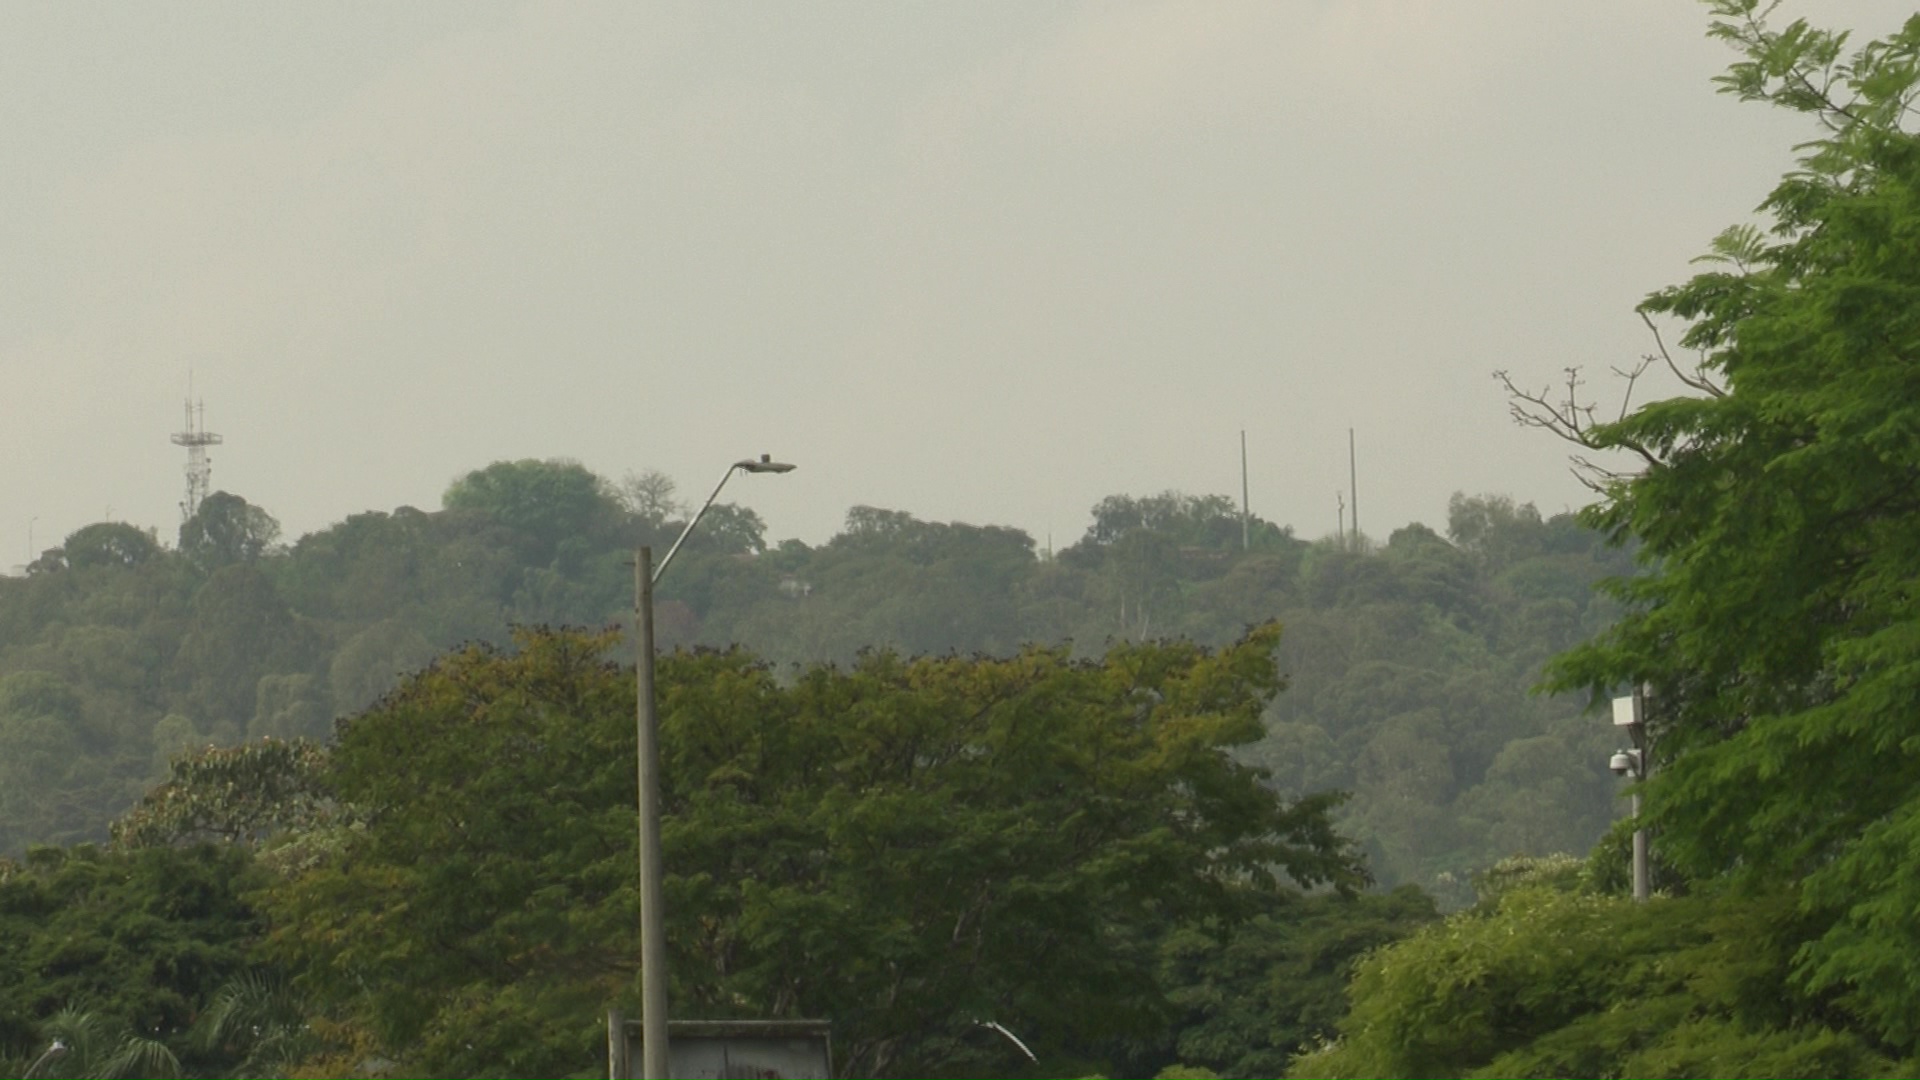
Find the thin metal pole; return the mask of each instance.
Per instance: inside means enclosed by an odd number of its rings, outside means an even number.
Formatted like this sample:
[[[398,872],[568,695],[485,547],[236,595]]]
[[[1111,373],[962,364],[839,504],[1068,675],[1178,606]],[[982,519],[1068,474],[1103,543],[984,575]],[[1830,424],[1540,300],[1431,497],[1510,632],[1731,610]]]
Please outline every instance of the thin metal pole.
[[[1646,829],[1636,827],[1632,837],[1633,899],[1638,902],[1646,902],[1649,897],[1648,833]],[[1633,817],[1638,825],[1641,811],[1641,795],[1637,792],[1631,796],[1631,806]]]
[[[618,1008],[610,1008],[607,1015],[608,1057],[608,1080],[627,1080],[632,1076],[624,1013]]]
[[[650,547],[641,546],[635,556],[635,578],[638,639],[636,670],[637,686],[637,745],[643,1044],[640,1076],[659,1079],[668,1075],[668,985],[660,830],[660,761],[654,675],[653,576]]]
[[[1638,902],[1646,902],[1650,893],[1649,834],[1641,820],[1641,795],[1637,789],[1632,797],[1631,807],[1636,826],[1632,839],[1633,897]],[[1632,690],[1635,701],[1634,717],[1639,721],[1632,726],[1630,733],[1635,746],[1635,779],[1637,784],[1643,786],[1650,775],[1650,741],[1647,734],[1648,704],[1648,692],[1645,684],[1639,684]]]
[[[1354,549],[1358,552],[1361,542],[1361,536],[1358,521],[1357,472],[1354,438],[1354,429],[1350,427],[1349,432],[1350,467],[1350,489],[1351,495],[1350,518]]]
[[[1250,548],[1249,535],[1250,507],[1248,481],[1246,433],[1243,428],[1240,433],[1243,496],[1242,531],[1243,553]]]

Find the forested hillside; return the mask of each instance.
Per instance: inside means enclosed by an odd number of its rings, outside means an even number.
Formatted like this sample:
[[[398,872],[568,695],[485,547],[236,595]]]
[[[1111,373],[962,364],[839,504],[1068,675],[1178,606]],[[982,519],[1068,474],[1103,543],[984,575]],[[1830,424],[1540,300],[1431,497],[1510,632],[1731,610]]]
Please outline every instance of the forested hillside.
[[[1548,520],[1501,497],[1454,498],[1445,535],[1414,523],[1385,539],[1307,542],[1255,520],[1244,548],[1238,510],[1225,498],[1168,494],[1104,499],[1083,539],[1052,553],[1016,529],[921,521],[903,512],[856,506],[828,543],[770,542],[752,511],[723,503],[709,513],[660,586],[657,621],[663,646],[739,646],[776,666],[850,661],[864,649],[1007,656],[1024,643],[1069,643],[1080,655],[1097,655],[1111,642],[1182,638],[1218,647],[1268,619],[1283,624],[1279,663],[1290,684],[1265,714],[1266,736],[1241,751],[1282,795],[1351,790],[1339,818],[1383,883],[1422,883],[1450,905],[1467,901],[1466,872],[1509,854],[1585,850],[1614,814],[1614,784],[1601,766],[1612,734],[1570,700],[1529,696],[1544,659],[1599,630],[1611,615],[1589,586],[1631,564],[1565,515]],[[128,523],[91,524],[40,555],[23,578],[0,579],[0,853],[98,838],[185,750],[264,737],[329,739],[335,719],[368,707],[407,673],[465,641],[504,643],[514,625],[600,626],[630,622],[633,547],[670,544],[686,515],[667,479],[653,473],[611,482],[567,461],[498,462],[452,483],[440,509],[364,513],[285,544],[270,513],[226,492],[208,498],[170,546]]]

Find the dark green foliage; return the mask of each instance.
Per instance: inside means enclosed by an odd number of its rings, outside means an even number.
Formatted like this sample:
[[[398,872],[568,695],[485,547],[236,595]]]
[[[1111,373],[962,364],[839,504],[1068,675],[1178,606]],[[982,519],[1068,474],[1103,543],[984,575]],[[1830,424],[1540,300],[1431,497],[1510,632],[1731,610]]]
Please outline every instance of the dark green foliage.
[[[1763,205],[1767,229],[1733,228],[1713,245],[1710,270],[1647,299],[1642,311],[1685,321],[1684,345],[1700,351],[1699,395],[1650,403],[1585,435],[1591,446],[1635,451],[1645,469],[1614,481],[1590,522],[1641,544],[1647,570],[1615,590],[1628,612],[1618,625],[1558,663],[1558,683],[1604,693],[1631,681],[1652,685],[1659,768],[1647,794],[1664,855],[1687,876],[1755,885],[1798,881],[1797,902],[1812,921],[1793,968],[1798,984],[1844,995],[1880,1036],[1909,1051],[1920,1045],[1920,894],[1911,856],[1920,845],[1920,750],[1912,724],[1920,685],[1920,385],[1920,138],[1903,128],[1920,84],[1920,16],[1888,40],[1849,50],[1842,36],[1797,24],[1771,28],[1752,2],[1717,2],[1714,33],[1743,51],[1723,88],[1805,114],[1819,136]]]
[[[191,1036],[192,1022],[219,986],[245,969],[246,949],[260,926],[242,894],[255,883],[249,854],[236,848],[202,847],[121,852],[82,846],[66,850],[37,847],[22,865],[0,861],[0,1062],[9,1054],[26,1064],[62,1032],[71,1046],[82,1035],[89,1043],[47,1075],[87,1075],[70,1070],[89,1058],[94,1069],[124,1051],[153,1055],[163,1049],[190,1070],[225,1070],[225,1058],[199,1050]],[[111,1072],[97,1075],[147,1075]]]
[[[204,500],[180,529],[179,550],[201,573],[210,573],[223,567],[257,561],[278,537],[280,529],[277,521],[262,508],[250,505],[244,498],[225,492],[215,492]]]
[[[575,550],[569,543],[588,538],[616,524],[621,511],[600,480],[577,462],[524,460],[515,462],[499,462],[455,480],[441,499],[446,510],[485,516],[506,529],[523,544],[522,554],[526,562],[539,566]]]
[[[715,506],[661,583],[655,623],[665,646],[742,643],[779,664],[851,661],[862,649],[1010,656],[1025,642],[1073,642],[1076,656],[1097,655],[1109,641],[1181,637],[1218,647],[1276,616],[1292,628],[1280,656],[1296,687],[1264,717],[1270,736],[1241,750],[1292,797],[1339,787],[1355,790],[1340,819],[1371,847],[1382,880],[1449,888],[1447,903],[1462,903],[1466,873],[1506,854],[1584,848],[1613,812],[1613,784],[1592,764],[1608,751],[1606,726],[1525,694],[1545,656],[1604,623],[1610,605],[1591,603],[1590,582],[1627,564],[1594,548],[1595,535],[1507,500],[1455,498],[1452,540],[1410,525],[1378,549],[1305,543],[1257,520],[1242,551],[1238,514],[1226,499],[1169,494],[1104,499],[1086,538],[1051,559],[1018,529],[923,521],[903,512],[856,506],[841,534],[816,548],[791,540],[767,551],[762,526],[748,510]],[[510,624],[598,625],[629,621],[632,544],[649,541],[659,556],[682,525],[659,493],[620,497],[573,462],[497,463],[454,484],[448,510],[358,514],[284,548],[237,556],[209,573],[175,552],[143,550],[123,525],[89,526],[73,536],[75,550],[124,554],[54,560],[27,580],[0,579],[0,673],[36,671],[61,678],[80,698],[79,710],[58,724],[12,724],[22,758],[52,754],[62,768],[35,768],[17,819],[0,814],[0,844],[99,837],[180,752],[254,737],[327,739],[334,718],[366,707],[440,652],[470,640],[504,643]],[[225,518],[246,516],[241,500],[224,497]]]
[[[1299,1076],[1912,1076],[1920,1033],[1920,953],[1912,854],[1920,844],[1920,769],[1911,732],[1920,661],[1913,582],[1920,579],[1920,431],[1913,355],[1920,350],[1920,139],[1900,129],[1920,88],[1920,16],[1891,39],[1848,52],[1843,37],[1798,24],[1774,29],[1753,0],[1716,0],[1714,33],[1743,51],[1724,88],[1816,116],[1825,131],[1764,205],[1772,229],[1734,228],[1714,243],[1711,270],[1647,300],[1643,313],[1681,318],[1702,366],[1678,373],[1695,395],[1643,405],[1617,422],[1588,427],[1580,403],[1522,416],[1593,448],[1632,451],[1642,471],[1604,478],[1605,500],[1586,519],[1641,555],[1642,573],[1608,586],[1625,615],[1554,665],[1556,685],[1607,696],[1626,684],[1650,684],[1656,772],[1645,788],[1656,842],[1655,882],[1673,895],[1637,905],[1624,899],[1626,829],[1616,827],[1581,870],[1518,864],[1479,878],[1484,902],[1363,961],[1339,1041],[1296,1062]],[[1462,549],[1510,560],[1510,538],[1527,524],[1509,505],[1455,505],[1452,532]],[[1509,743],[1498,755],[1522,772],[1550,771],[1556,748],[1536,738]],[[1520,563],[1501,578],[1551,597],[1560,567]],[[1557,600],[1536,610],[1543,627],[1566,619]]]
[[[102,733],[91,729],[80,696],[62,678],[43,672],[28,671],[0,677],[0,834],[17,852],[30,841],[53,840],[70,843],[90,835],[98,824],[91,820],[89,796],[99,797],[91,789],[105,779],[87,769],[89,749],[101,748]]]
[[[436,1072],[575,1070],[605,1007],[631,979],[633,767],[631,686],[601,658],[606,639],[525,634],[522,650],[508,657],[479,646],[449,657],[412,680],[379,708],[343,726],[329,784],[367,816],[367,827],[345,839],[345,858],[329,859],[270,897],[276,951],[296,962],[307,991],[357,1014],[392,1047]]]
[[[922,692],[955,717],[972,717],[1008,671],[957,658],[975,652],[1053,668],[1049,691],[1018,708],[1051,717],[1075,700],[1073,663],[1172,634],[1222,648],[1277,614],[1291,627],[1277,654],[1295,686],[1255,719],[1235,718],[1234,759],[1273,770],[1270,790],[1358,835],[1384,882],[1421,881],[1458,906],[1470,871],[1508,853],[1583,848],[1614,811],[1607,726],[1524,694],[1540,658],[1602,620],[1584,585],[1620,564],[1586,532],[1501,500],[1456,499],[1456,512],[1498,525],[1448,539],[1420,526],[1401,530],[1379,549],[1305,543],[1256,521],[1245,552],[1231,503],[1171,495],[1107,501],[1089,538],[1052,559],[1019,530],[922,521],[901,512],[856,507],[841,535],[816,548],[790,541],[769,551],[754,516],[718,508],[677,558],[659,596],[661,637],[684,644],[746,642],[781,663],[777,679],[748,662],[707,660],[699,678],[767,688],[752,702],[832,716],[845,685],[786,664],[841,661],[881,699]],[[173,551],[144,554],[119,529],[82,530],[76,550],[124,547],[136,556],[54,560],[30,578],[0,580],[0,677],[34,681],[0,716],[0,802],[0,843],[101,838],[117,816],[127,843],[176,843],[208,835],[254,842],[291,828],[261,859],[281,874],[324,873],[359,835],[325,794],[279,769],[294,737],[327,738],[334,717],[373,705],[440,652],[468,638],[501,643],[510,619],[596,624],[627,618],[633,542],[666,546],[680,528],[669,500],[630,510],[575,464],[521,463],[484,469],[439,512],[372,513],[207,571]],[[1016,825],[934,812],[949,790],[935,787],[834,834],[920,853],[883,868],[829,863],[776,890],[803,866],[736,862],[740,846],[780,851],[826,827],[841,804],[675,839],[729,870],[674,886],[681,911],[712,905],[734,921],[682,932],[727,977],[679,989],[718,1015],[814,1000],[865,1030],[927,1030],[914,1059],[942,1069],[1007,1069],[1006,1046],[947,1014],[874,1007],[876,973],[943,961],[929,943],[974,918],[931,905],[877,940],[846,1000],[773,980],[825,945],[775,929],[812,911],[827,925],[895,925],[873,905],[941,876],[1004,876],[1063,857],[1034,837],[1009,847]],[[410,950],[387,957],[393,1023],[476,1070],[588,1044],[599,1005],[631,986],[629,966],[590,961],[558,944],[590,923],[618,942],[629,930],[624,819],[551,798],[522,801],[504,772],[485,819],[510,812],[572,853],[603,843],[596,885],[574,887],[557,930],[445,930],[469,945],[432,954],[451,966],[529,934],[513,965],[461,983],[433,972],[413,986]],[[1215,1016],[1153,977],[1164,935],[1212,916],[1122,889],[1139,906],[1096,938],[1060,932],[1043,947],[1017,935],[983,944],[1079,971],[1080,1020],[1056,1015],[1065,991],[997,997],[991,983],[969,990],[969,1008],[1026,1026],[1057,1067],[1147,1071],[1176,1060],[1241,1072],[1219,1032],[1246,1033],[1269,1062],[1330,1014],[1324,986],[1293,1000],[1244,993],[1299,1015],[1263,1029],[1241,1010]],[[468,897],[473,875],[496,873],[507,890],[559,857],[523,850],[459,855],[436,895]],[[979,902],[1092,932],[1064,917],[1102,878],[1052,883],[1033,898],[992,893]],[[400,1036],[360,1022],[367,1004],[336,986],[314,1016],[337,1025],[323,1053]],[[713,707],[705,726],[735,742],[698,746],[692,770],[766,769],[759,759],[723,769],[697,754],[733,753],[744,713]],[[307,895],[316,913],[388,896],[410,872],[367,893],[358,879]],[[1155,829],[1154,801],[1140,796],[1102,820],[1109,839]],[[1285,941],[1233,946],[1231,919],[1214,927],[1227,957],[1295,947],[1279,923],[1259,927]],[[1181,876],[1150,843],[1106,871]],[[606,785],[631,786],[624,748],[591,741]],[[390,747],[399,757],[469,736],[465,719]],[[1075,810],[1005,789],[1007,821]],[[522,988],[508,970],[573,980],[567,994]],[[1189,1054],[1172,1040],[1190,1022],[1216,1032]],[[868,645],[933,656],[922,662],[855,656]],[[901,1047],[874,1046],[861,1061],[907,1060]],[[1254,972],[1244,964],[1206,976],[1217,987]],[[540,507],[553,506],[578,532],[552,531]],[[1357,794],[1338,806],[1321,794],[1342,787]],[[1079,643],[1022,652],[1023,640]],[[132,815],[143,789],[173,775]],[[934,1001],[963,982],[928,986]]]
[[[1491,901],[1371,954],[1360,963],[1339,1040],[1295,1062],[1294,1075],[1315,1077],[1522,1076],[1632,1077],[1656,1076],[1799,1077],[1905,1075],[1884,1046],[1858,1032],[1860,1018],[1833,995],[1795,991],[1787,978],[1803,928],[1790,896],[1777,892],[1760,896],[1669,899],[1646,904],[1594,895],[1566,880],[1511,883]]]
[[[153,536],[125,523],[104,522],[86,526],[69,535],[62,547],[66,567],[73,569],[100,567],[136,566],[160,555],[161,549]]]
[[[1330,799],[1280,800],[1223,751],[1258,736],[1260,710],[1279,684],[1270,659],[1278,632],[1271,626],[1218,653],[1191,646],[1122,646],[1097,664],[1034,648],[1007,660],[917,659],[875,652],[851,669],[812,668],[784,687],[742,653],[675,654],[660,663],[670,937],[681,1016],[833,1016],[837,1054],[851,1075],[942,1074],[1008,1068],[1006,1045],[977,1035],[982,1016],[1027,1033],[1047,1061],[1100,1066],[1163,1044],[1174,1013],[1157,978],[1155,940],[1171,923],[1233,918],[1250,895],[1272,895],[1283,879],[1353,888],[1363,877],[1326,819]],[[329,784],[366,817],[334,856],[270,889],[271,953],[300,973],[303,987],[374,1033],[390,1054],[433,1073],[574,1071],[592,1066],[601,1007],[631,995],[634,973],[632,673],[602,659],[611,637],[525,631],[512,654],[476,647],[446,658],[340,729]]]
[[[1267,898],[1268,908],[1248,920],[1219,925],[1189,925],[1169,934],[1160,948],[1170,999],[1183,1013],[1174,1050],[1178,1061],[1211,1069],[1222,1076],[1282,1076],[1294,1056],[1332,1037],[1345,1012],[1344,991],[1357,958],[1368,951],[1401,938],[1437,917],[1432,899],[1408,885],[1387,894],[1354,895],[1273,893]]]
[[[320,648],[319,632],[292,613],[265,573],[251,564],[232,564],[214,571],[192,596],[173,669],[183,676],[183,695],[178,700],[182,713],[203,719],[206,729],[219,732],[221,743],[240,739],[257,707],[260,679],[275,674],[305,672],[316,662]]]

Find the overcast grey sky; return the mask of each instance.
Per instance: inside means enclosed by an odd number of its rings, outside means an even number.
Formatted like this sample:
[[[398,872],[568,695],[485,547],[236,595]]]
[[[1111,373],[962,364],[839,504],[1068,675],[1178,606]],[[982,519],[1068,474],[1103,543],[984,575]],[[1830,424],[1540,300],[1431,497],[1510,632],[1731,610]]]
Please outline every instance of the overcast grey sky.
[[[185,453],[172,445],[190,370],[215,432],[214,483],[270,510],[292,538],[364,509],[432,508],[455,476],[501,458],[570,457],[605,475],[658,467],[701,497],[731,459],[766,451],[802,465],[793,475],[737,479],[727,494],[762,513],[773,537],[824,541],[856,503],[1076,540],[1103,495],[1177,490],[1238,495],[1240,429],[1248,431],[1253,511],[1312,538],[1333,531],[1349,426],[1358,430],[1361,526],[1378,538],[1413,519],[1440,526],[1452,491],[1507,493],[1551,513],[1583,502],[1558,443],[1511,426],[1493,369],[1545,383],[1570,364],[1601,373],[1648,348],[1632,306],[1758,203],[1810,130],[1792,118],[1715,94],[1708,80],[1729,61],[1697,5],[1669,0],[1533,0],[868,4],[10,3],[0,9],[0,454],[0,567],[106,516],[176,534]],[[1798,0],[1782,12],[1878,36],[1912,10],[1883,0]]]

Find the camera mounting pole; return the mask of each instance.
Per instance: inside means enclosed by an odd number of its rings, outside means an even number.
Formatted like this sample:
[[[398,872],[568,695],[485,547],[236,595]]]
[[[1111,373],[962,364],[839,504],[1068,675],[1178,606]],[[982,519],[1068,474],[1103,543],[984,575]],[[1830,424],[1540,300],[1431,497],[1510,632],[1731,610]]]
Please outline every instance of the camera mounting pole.
[[[1633,898],[1638,902],[1645,902],[1649,896],[1649,843],[1647,830],[1640,824],[1641,808],[1641,789],[1649,773],[1648,737],[1646,727],[1648,690],[1644,683],[1635,686],[1630,696],[1611,699],[1614,726],[1626,729],[1633,743],[1633,750],[1615,753],[1610,764],[1616,774],[1630,776],[1634,783],[1630,796],[1631,813],[1636,825],[1632,840]]]

